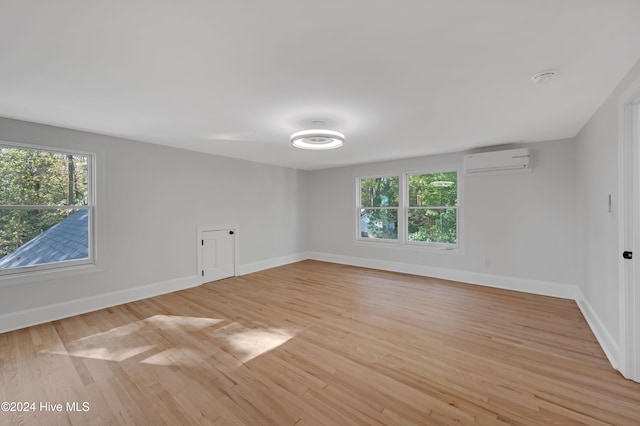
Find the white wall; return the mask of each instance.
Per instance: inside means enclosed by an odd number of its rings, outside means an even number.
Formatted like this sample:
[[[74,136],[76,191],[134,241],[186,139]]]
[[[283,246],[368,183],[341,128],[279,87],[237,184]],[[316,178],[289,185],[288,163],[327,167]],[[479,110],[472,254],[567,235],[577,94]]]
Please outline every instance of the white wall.
[[[97,153],[98,164],[97,251],[98,266],[67,277],[49,273],[26,279],[0,279],[0,331],[75,313],[135,298],[197,284],[197,227],[202,225],[239,224],[240,272],[254,270],[297,259],[306,248],[306,233],[299,232],[301,215],[305,208],[304,172],[110,137],[0,118],[0,140],[83,150]]]
[[[457,153],[306,172],[158,146],[123,139],[0,118],[0,140],[91,151],[98,155],[98,267],[63,276],[49,273],[18,280],[0,278],[0,332],[197,284],[195,232],[199,225],[240,224],[240,273],[265,268],[307,257],[401,271],[582,300],[580,306],[614,365],[621,338],[618,271],[618,180],[619,96],[640,76],[639,61],[574,139],[530,144],[533,151],[533,173],[468,177],[463,178],[463,236],[461,253],[454,253],[356,242],[355,182],[357,177],[450,168],[462,169],[463,153]],[[614,211],[607,212],[608,194],[613,196]]]
[[[618,244],[618,229],[619,225],[617,203],[619,198],[618,189],[618,147],[620,135],[620,96],[626,90],[640,77],[640,62],[638,62],[577,135],[577,166],[578,220],[580,232],[580,269],[579,282],[584,298],[583,310],[590,321],[601,343],[614,363],[621,337],[619,277],[618,272],[618,262],[621,255]],[[609,212],[607,207],[609,193],[613,200],[613,211]]]
[[[571,139],[532,144],[533,173],[463,177],[463,218],[462,253],[435,251],[382,244],[356,243],[356,199],[355,186],[357,177],[370,176],[448,168],[462,169],[463,153],[459,153],[377,163],[309,172],[309,186],[310,248],[314,257],[459,280],[572,298],[576,295],[577,269],[575,208],[575,144]]]

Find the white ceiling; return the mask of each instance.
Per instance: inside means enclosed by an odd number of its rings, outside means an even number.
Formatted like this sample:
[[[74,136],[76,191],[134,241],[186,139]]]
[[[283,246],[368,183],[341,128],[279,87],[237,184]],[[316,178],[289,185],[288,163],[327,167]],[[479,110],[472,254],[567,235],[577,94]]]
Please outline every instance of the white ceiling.
[[[117,136],[215,154],[307,170],[462,150],[491,145],[574,137],[640,56],[640,1],[636,0],[227,0],[0,0],[0,116]],[[327,127],[345,133],[347,140],[342,149],[320,152],[298,150],[290,145],[289,134],[309,127],[312,120],[325,120]],[[538,87],[529,80],[533,74],[550,68],[558,71],[557,79]]]

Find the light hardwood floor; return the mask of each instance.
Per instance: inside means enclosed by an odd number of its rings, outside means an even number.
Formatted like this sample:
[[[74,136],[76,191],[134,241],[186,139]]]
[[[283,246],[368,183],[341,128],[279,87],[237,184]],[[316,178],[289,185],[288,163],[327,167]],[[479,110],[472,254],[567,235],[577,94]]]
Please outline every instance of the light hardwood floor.
[[[157,425],[163,424],[338,425],[358,424],[421,425],[477,424],[488,425],[640,424],[640,385],[626,380],[611,368],[574,302],[414,276],[311,261],[306,261],[0,335],[0,401],[36,402],[36,412],[0,412],[0,424],[124,424]],[[40,402],[62,403],[63,412],[40,411]],[[78,402],[77,408],[90,411],[67,412],[67,402]]]

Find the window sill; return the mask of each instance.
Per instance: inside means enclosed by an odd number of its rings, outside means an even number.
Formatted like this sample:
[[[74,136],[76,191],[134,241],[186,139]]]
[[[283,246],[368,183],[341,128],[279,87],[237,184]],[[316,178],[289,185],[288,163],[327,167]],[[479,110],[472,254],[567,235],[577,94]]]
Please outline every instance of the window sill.
[[[464,251],[462,247],[449,247],[425,245],[417,243],[404,243],[400,241],[382,240],[375,240],[369,241],[357,239],[354,244],[355,246],[384,248],[398,250],[412,251],[427,252],[435,254],[443,254],[448,255],[453,254],[457,255],[464,254]]]
[[[94,263],[86,263],[86,264],[67,266],[54,267],[45,269],[31,270],[26,269],[12,273],[7,273],[0,276],[0,288],[54,280],[67,278],[80,275],[97,273],[103,271]]]
[[[397,246],[402,245],[401,241],[397,240],[385,239],[356,239],[356,243],[358,244],[369,245],[377,245],[381,244],[386,245],[393,245]]]

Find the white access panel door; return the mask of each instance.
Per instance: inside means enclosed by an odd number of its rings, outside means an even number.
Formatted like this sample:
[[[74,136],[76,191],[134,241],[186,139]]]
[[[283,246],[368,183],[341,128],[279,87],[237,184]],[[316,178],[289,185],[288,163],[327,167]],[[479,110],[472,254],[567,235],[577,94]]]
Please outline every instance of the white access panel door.
[[[235,275],[235,231],[228,229],[225,230],[203,231],[201,235],[202,265],[202,282],[209,282],[231,277]]]

